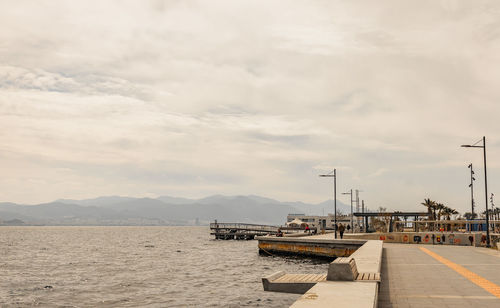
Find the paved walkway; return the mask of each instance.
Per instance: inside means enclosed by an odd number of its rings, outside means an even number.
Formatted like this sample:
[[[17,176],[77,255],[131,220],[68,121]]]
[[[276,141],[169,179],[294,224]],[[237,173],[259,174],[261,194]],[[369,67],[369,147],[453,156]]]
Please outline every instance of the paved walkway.
[[[500,307],[500,252],[494,250],[464,246],[446,246],[394,244],[385,243],[383,251],[381,281],[379,293],[379,307]]]

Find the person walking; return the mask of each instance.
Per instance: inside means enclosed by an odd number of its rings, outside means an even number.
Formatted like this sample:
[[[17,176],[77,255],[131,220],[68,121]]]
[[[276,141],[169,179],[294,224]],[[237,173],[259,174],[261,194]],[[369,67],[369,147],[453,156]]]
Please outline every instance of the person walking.
[[[345,228],[342,223],[340,223],[338,229],[340,234],[340,238],[343,239],[343,235],[345,230]]]

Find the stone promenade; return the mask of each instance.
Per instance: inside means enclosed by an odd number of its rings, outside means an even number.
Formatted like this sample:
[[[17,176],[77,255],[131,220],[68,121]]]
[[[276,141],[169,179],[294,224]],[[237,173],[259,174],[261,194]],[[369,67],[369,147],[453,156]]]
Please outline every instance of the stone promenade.
[[[383,251],[381,280],[378,303],[380,308],[392,307],[500,307],[500,252],[490,249],[465,246],[421,245],[395,244],[385,243]]]

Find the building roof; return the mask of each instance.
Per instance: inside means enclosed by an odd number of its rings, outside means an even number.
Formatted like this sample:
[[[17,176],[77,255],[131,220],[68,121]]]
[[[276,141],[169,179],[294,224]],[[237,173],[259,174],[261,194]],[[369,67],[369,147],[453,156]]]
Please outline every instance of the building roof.
[[[373,217],[384,216],[401,217],[408,216],[406,217],[422,216],[426,216],[430,215],[426,212],[373,212],[365,213],[357,212],[352,214],[355,216],[360,217]]]

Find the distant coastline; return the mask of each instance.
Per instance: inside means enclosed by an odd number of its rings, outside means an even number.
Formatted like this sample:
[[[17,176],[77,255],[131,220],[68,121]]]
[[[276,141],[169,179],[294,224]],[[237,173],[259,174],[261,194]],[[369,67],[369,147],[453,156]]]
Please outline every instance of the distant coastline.
[[[232,196],[214,195],[200,199],[192,199],[164,196],[156,198],[137,198],[113,196],[81,200],[60,199],[53,202],[34,205],[28,205],[4,202],[0,204],[0,226],[207,226],[216,219],[220,221],[280,225],[285,223],[287,215],[291,213],[303,213],[313,215],[319,215],[332,212],[334,202],[330,200],[317,204],[308,204],[301,202],[283,202],[272,199],[254,195],[244,196]],[[337,200],[337,208],[344,212],[348,212],[348,206]]]

